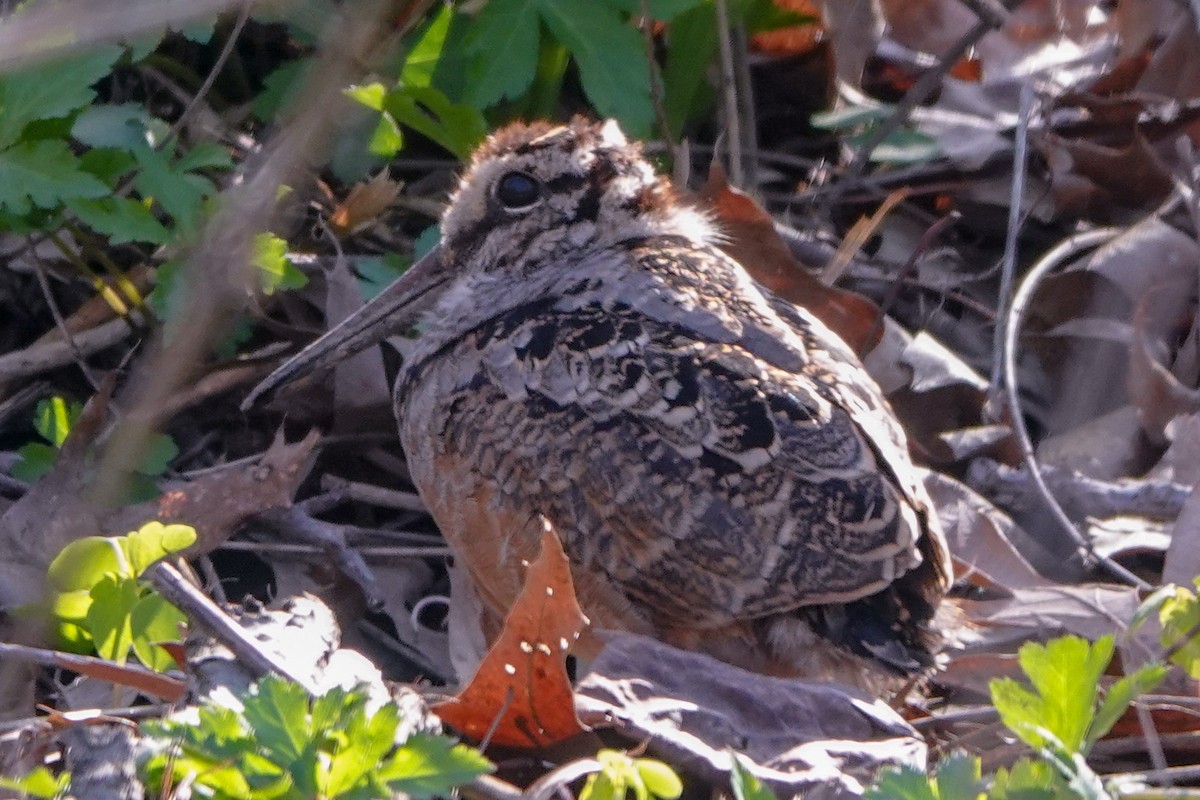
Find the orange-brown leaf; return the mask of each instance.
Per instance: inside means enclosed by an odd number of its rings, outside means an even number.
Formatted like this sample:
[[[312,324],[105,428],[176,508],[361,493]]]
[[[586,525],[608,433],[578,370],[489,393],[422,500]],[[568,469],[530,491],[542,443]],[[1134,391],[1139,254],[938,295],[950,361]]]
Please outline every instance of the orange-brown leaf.
[[[794,258],[786,244],[775,231],[771,217],[747,195],[729,185],[723,169],[715,162],[705,186],[700,189],[699,196],[713,211],[728,241],[721,247],[746,268],[756,280],[787,300],[810,311],[858,353],[863,354],[876,346],[882,334],[879,309],[870,300],[855,293],[824,285]]]
[[[524,587],[506,618],[500,636],[484,658],[470,684],[456,697],[438,704],[432,709],[448,724],[479,742],[491,731],[490,743],[519,748],[540,748],[560,742],[586,731],[575,714],[573,692],[565,666],[566,653],[588,623],[577,602],[568,560],[554,531],[546,521],[539,556],[528,569]]]

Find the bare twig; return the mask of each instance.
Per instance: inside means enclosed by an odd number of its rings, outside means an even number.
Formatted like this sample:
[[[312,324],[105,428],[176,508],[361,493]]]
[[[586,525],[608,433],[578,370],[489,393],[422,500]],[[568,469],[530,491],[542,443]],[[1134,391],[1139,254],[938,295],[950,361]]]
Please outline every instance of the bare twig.
[[[184,612],[192,623],[202,628],[231,650],[239,662],[255,675],[278,674],[302,686],[311,694],[316,694],[316,689],[305,675],[294,674],[286,660],[262,646],[251,633],[232,619],[174,567],[164,562],[159,562],[146,569],[142,578],[150,583],[171,603]]]
[[[662,79],[655,53],[655,46],[653,26],[654,21],[650,11],[649,0],[640,0],[641,21],[640,28],[642,32],[650,84],[650,96],[661,138],[667,151],[670,162],[673,166],[679,158],[678,148],[665,110],[662,93]]]
[[[1084,250],[1107,242],[1121,231],[1114,229],[1098,229],[1073,236],[1052,249],[1031,269],[1016,291],[1005,322],[1005,333],[1003,345],[1003,373],[1005,393],[1010,412],[1012,429],[1016,435],[1024,463],[1033,478],[1039,494],[1058,525],[1076,547],[1079,555],[1086,565],[1099,565],[1116,578],[1137,588],[1149,588],[1148,584],[1117,563],[1096,553],[1091,542],[1072,522],[1048,487],[1037,460],[1031,439],[1021,411],[1016,364],[1017,341],[1024,315],[1041,280],[1062,262]]]
[[[740,116],[740,105],[734,66],[732,36],[727,0],[717,0],[714,6],[718,33],[723,125],[729,159],[729,172],[731,183],[738,187],[745,187],[745,172],[743,158],[743,139]]]

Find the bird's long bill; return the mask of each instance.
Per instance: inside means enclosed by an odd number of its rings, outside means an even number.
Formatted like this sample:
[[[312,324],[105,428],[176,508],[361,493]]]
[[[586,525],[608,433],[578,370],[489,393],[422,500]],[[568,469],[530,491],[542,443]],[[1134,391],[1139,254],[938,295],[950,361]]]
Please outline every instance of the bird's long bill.
[[[437,247],[413,264],[403,275],[346,319],[279,367],[254,388],[242,403],[243,410],[249,408],[262,396],[291,381],[326,368],[375,344],[390,336],[409,330],[439,297],[447,277],[441,265],[441,250]]]

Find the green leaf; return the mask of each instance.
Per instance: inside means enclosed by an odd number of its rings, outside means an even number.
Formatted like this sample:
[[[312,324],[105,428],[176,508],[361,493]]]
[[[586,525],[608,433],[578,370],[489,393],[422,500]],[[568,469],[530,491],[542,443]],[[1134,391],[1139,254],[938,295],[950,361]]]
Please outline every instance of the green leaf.
[[[57,395],[40,401],[36,406],[34,422],[35,430],[49,442],[56,447],[61,447],[74,423],[82,412],[83,404],[76,402],[70,404],[62,397]]]
[[[10,474],[15,478],[32,484],[51,471],[58,456],[59,450],[52,446],[38,442],[31,442],[18,448],[17,453],[20,458],[11,467]]]
[[[5,788],[33,797],[49,799],[64,795],[70,786],[70,775],[66,771],[56,776],[43,766],[37,766],[26,775],[19,777],[0,775],[0,788]]]
[[[935,137],[918,131],[900,130],[889,135],[871,153],[871,161],[878,163],[903,164],[921,163],[932,160],[942,155],[942,146]],[[852,145],[857,143],[852,140]]]
[[[989,800],[1053,800],[1070,797],[1069,792],[1060,774],[1046,761],[1023,758],[1013,764],[1010,769],[1001,768],[997,770],[988,794]]]
[[[1095,712],[1100,678],[1113,653],[1112,636],[1101,637],[1094,645],[1077,636],[1064,636],[1050,641],[1044,646],[1031,642],[1021,646],[1018,655],[1020,665],[1032,683],[1032,691],[1007,678],[993,681],[990,686],[993,702],[1003,721],[1017,736],[1035,749],[1047,747],[1049,742],[1041,731],[1048,731],[1071,753],[1080,752]]]
[[[941,761],[938,766],[936,776],[937,797],[941,800],[975,800],[982,797],[984,785],[981,775],[981,765],[979,757],[957,750]]]
[[[157,594],[147,594],[136,602],[130,612],[130,628],[134,653],[145,666],[163,673],[177,665],[169,653],[158,644],[165,642],[178,642],[182,640],[181,627],[187,622],[187,618],[181,611]]]
[[[392,158],[402,149],[404,142],[403,136],[398,122],[390,113],[384,112],[379,115],[379,120],[368,141],[368,149],[370,153],[386,158]]]
[[[98,232],[107,236],[111,244],[119,244],[131,242],[143,242],[153,244],[163,244],[170,240],[171,234],[154,216],[144,204],[129,198],[112,196],[98,199],[79,199],[66,201],[66,206],[83,222]]]
[[[827,111],[817,112],[810,117],[810,123],[814,128],[829,130],[842,130],[880,122],[890,116],[894,111],[894,106],[883,104],[848,106]]]
[[[378,80],[367,84],[354,85],[344,90],[344,94],[365,106],[376,111],[382,111],[388,94],[388,88]]]
[[[244,699],[244,715],[251,728],[260,747],[276,763],[285,766],[301,758],[313,733],[308,722],[308,695],[302,686],[273,675],[263,678],[257,685],[256,692]]]
[[[288,248],[285,240],[271,233],[261,233],[255,236],[251,259],[254,266],[258,268],[263,292],[268,295],[281,290],[297,289],[307,285],[308,278],[291,263],[286,256]]]
[[[134,578],[107,575],[91,588],[92,605],[88,609],[86,625],[94,640],[97,652],[100,656],[121,664],[125,663],[132,645],[131,612],[141,596],[141,588]]]
[[[979,800],[983,795],[984,784],[981,778],[980,759],[976,756],[961,752],[954,752],[942,760],[933,776],[928,776],[922,771],[906,766],[886,770],[880,775],[875,784],[864,793],[864,800]]]
[[[157,433],[150,438],[137,470],[141,475],[152,476],[160,476],[165,472],[168,466],[179,454],[179,449],[172,437],[163,433]]]
[[[219,170],[229,170],[235,165],[228,150],[223,146],[214,142],[200,142],[181,155],[174,166],[179,170],[191,172],[208,169]]]
[[[648,0],[649,13],[652,19],[660,21],[669,21],[681,14],[700,8],[705,7],[712,27],[716,27],[712,16],[714,12],[710,0]],[[642,0],[608,0],[609,5],[620,9],[635,18],[642,16]]]
[[[364,302],[373,298],[400,276],[410,265],[409,260],[395,253],[388,253],[381,257],[366,257],[358,259],[354,264],[354,271],[358,278],[358,283]]]
[[[528,89],[534,79],[540,31],[539,12],[543,0],[492,0],[484,6],[467,36],[465,49],[472,59],[467,69],[468,83],[465,100],[478,109],[483,109],[505,98],[516,99]]]
[[[170,162],[169,157],[163,152],[146,147],[136,152],[135,157],[141,169],[136,176],[134,185],[142,197],[152,199],[181,227],[189,230],[199,219],[203,199],[211,194],[214,188],[210,182],[199,176],[181,170]]]
[[[379,777],[393,792],[403,792],[418,800],[448,794],[455,788],[493,770],[494,766],[478,750],[459,744],[455,744],[447,738],[415,733],[379,769]]]
[[[94,175],[108,185],[115,185],[127,172],[136,167],[136,161],[130,152],[115,148],[93,148],[83,153],[79,158],[79,162],[82,169]]]
[[[874,785],[867,789],[863,796],[865,800],[939,800],[930,779],[926,775],[924,771],[908,766],[885,769],[878,777]]]
[[[1161,664],[1146,664],[1130,675],[1123,676],[1108,689],[1091,725],[1088,730],[1084,749],[1085,753],[1112,728],[1132,702],[1139,696],[1154,689],[1166,677],[1167,667]]]
[[[638,139],[652,133],[654,116],[650,98],[650,76],[642,39],[639,33],[612,9],[592,0],[539,0],[538,9],[541,19],[553,35],[570,51],[578,66],[583,89],[592,103],[602,115],[618,117],[627,132]]]
[[[667,31],[667,50],[662,76],[664,91],[664,108],[672,134],[678,138],[689,119],[696,115],[701,102],[710,91],[707,74],[718,47],[717,29],[714,23],[713,8],[705,6],[686,12],[672,22]]]
[[[731,764],[731,772],[730,776],[734,800],[776,800],[774,792],[763,784],[742,762],[742,756],[729,749],[728,753]]]
[[[335,750],[331,759],[327,783],[323,788],[323,795],[333,797],[348,793],[353,789],[370,785],[369,776],[394,747],[396,732],[399,725],[399,710],[394,704],[386,704],[368,718],[360,703],[343,728],[345,734],[344,741]],[[314,724],[316,725],[316,714],[314,710]]]
[[[302,88],[306,85],[314,65],[313,58],[302,58],[284,64],[269,74],[263,81],[263,89],[253,102],[253,110],[256,117],[265,122],[271,122],[281,113],[294,105]]]
[[[180,524],[167,524],[154,520],[145,524],[138,530],[116,540],[123,552],[133,574],[138,577],[150,566],[164,557],[182,552],[197,541],[197,532],[192,526]]]
[[[433,86],[433,77],[444,54],[447,38],[455,13],[451,5],[443,5],[433,16],[409,49],[405,57],[404,65],[399,75],[399,82],[404,86]]]
[[[155,120],[140,104],[126,103],[122,104],[97,104],[85,108],[76,119],[71,130],[72,137],[84,145],[95,148],[114,148],[131,152],[143,147],[156,145],[159,137],[155,135],[162,122]]]
[[[383,109],[392,115],[397,121],[414,129],[464,160],[481,140],[486,136],[487,128],[486,121],[478,110],[467,105],[453,103],[439,90],[432,87],[398,87],[387,94]]]
[[[68,199],[103,197],[112,190],[93,175],[82,170],[78,160],[62,140],[42,140],[22,143],[0,152],[0,206],[18,214],[27,214],[32,207],[54,209]]]
[[[92,102],[96,96],[91,86],[109,73],[113,64],[124,50],[116,46],[102,46],[88,52],[52,62],[39,64],[0,75],[0,147],[6,147],[17,142],[24,127],[31,121],[65,117]]]
[[[65,546],[53,560],[48,568],[48,576],[52,587],[59,592],[67,592],[77,590],[90,590],[108,574],[134,577],[125,554],[117,540],[111,537],[88,536],[76,540]]]

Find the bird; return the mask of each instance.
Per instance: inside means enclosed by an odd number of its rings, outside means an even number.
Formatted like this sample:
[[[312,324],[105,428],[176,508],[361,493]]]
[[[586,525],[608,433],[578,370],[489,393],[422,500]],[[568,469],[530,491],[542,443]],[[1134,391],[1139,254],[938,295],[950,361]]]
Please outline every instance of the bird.
[[[896,416],[851,349],[811,313],[772,294],[723,250],[719,223],[661,176],[616,122],[576,118],[566,123],[517,122],[496,131],[475,151],[442,217],[440,243],[376,298],[269,375],[246,401],[394,335],[421,329],[396,378],[393,397],[400,438],[414,485],[488,609],[501,616],[514,601],[546,520],[557,533],[569,558],[580,604],[595,626],[649,635],[760,673],[845,681],[872,690],[931,673],[943,638],[937,619],[952,578],[947,545]]]

